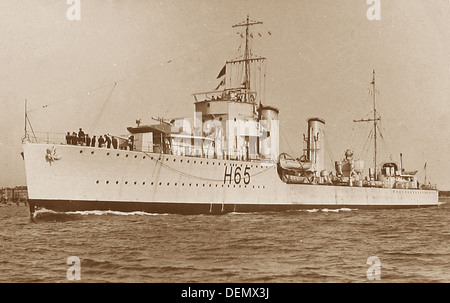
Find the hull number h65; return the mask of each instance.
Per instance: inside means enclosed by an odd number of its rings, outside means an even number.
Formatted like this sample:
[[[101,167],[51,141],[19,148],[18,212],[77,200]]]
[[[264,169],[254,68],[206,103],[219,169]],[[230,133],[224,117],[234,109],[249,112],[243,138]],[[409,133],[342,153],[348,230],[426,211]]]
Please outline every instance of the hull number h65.
[[[250,172],[250,168],[247,164],[244,168],[238,166],[234,168],[234,171],[232,166],[229,167],[225,166],[224,175],[224,184],[228,183],[230,184],[234,183],[239,185],[242,181],[246,185],[250,183],[251,177]]]

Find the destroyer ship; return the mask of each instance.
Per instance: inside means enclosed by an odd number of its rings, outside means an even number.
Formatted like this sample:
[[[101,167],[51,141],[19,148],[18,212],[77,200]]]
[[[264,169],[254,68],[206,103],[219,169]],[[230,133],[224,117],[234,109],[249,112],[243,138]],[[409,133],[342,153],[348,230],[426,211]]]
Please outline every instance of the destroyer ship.
[[[253,55],[250,49],[251,27],[263,23],[250,20],[248,16],[246,20],[232,27],[242,29],[241,36],[245,43],[241,56],[227,62],[216,78],[222,80],[216,90],[193,94],[195,110],[194,118],[158,119],[158,123],[144,125],[137,121],[135,126],[127,128],[128,134],[124,136],[109,135],[119,143],[110,148],[86,143],[83,138],[74,144],[66,143],[53,144],[36,142],[25,132],[23,151],[31,217],[38,208],[60,211],[103,210],[128,211],[141,211],[154,213],[221,214],[233,212],[280,211],[303,209],[376,208],[402,208],[438,206],[438,191],[434,188],[421,186],[416,177],[417,171],[408,172],[402,167],[402,163],[377,161],[377,124],[380,120],[375,107],[375,94],[373,94],[373,118],[354,121],[373,123],[375,152],[374,163],[367,165],[347,149],[341,161],[335,161],[333,169],[329,171],[325,168],[325,121],[319,117],[309,118],[305,126],[306,132],[303,138],[305,147],[294,156],[280,152],[279,135],[279,109],[266,103],[265,96],[265,58]],[[371,85],[375,91],[375,71]]]

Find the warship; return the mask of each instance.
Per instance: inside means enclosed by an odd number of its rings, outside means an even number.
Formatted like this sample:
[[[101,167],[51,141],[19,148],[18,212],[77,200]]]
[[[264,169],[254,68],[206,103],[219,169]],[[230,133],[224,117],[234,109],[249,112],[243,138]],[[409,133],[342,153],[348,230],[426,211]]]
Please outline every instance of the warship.
[[[225,63],[217,78],[220,83],[215,90],[193,94],[195,110],[193,117],[172,119],[157,118],[153,124],[142,124],[138,119],[135,126],[128,127],[126,135],[108,135],[117,142],[111,146],[92,144],[82,136],[64,143],[43,143],[31,139],[26,129],[28,118],[25,110],[25,136],[23,140],[23,152],[31,217],[40,208],[58,211],[104,210],[123,211],[140,211],[156,213],[205,214],[221,214],[233,212],[282,211],[308,209],[413,208],[439,205],[437,188],[420,185],[416,176],[417,171],[406,171],[400,162],[381,162],[377,157],[377,132],[380,119],[375,107],[376,101],[373,93],[373,118],[354,121],[373,123],[374,161],[367,169],[365,161],[355,157],[352,150],[345,150],[342,161],[334,161],[334,167],[329,172],[325,167],[325,120],[319,117],[311,117],[306,121],[303,148],[295,157],[280,151],[280,137],[279,109],[265,102],[265,70],[266,58],[254,55],[250,49],[251,27],[262,24],[247,17],[245,21],[232,26],[240,29],[244,47],[238,57]],[[371,87],[375,91],[375,71],[373,71]]]

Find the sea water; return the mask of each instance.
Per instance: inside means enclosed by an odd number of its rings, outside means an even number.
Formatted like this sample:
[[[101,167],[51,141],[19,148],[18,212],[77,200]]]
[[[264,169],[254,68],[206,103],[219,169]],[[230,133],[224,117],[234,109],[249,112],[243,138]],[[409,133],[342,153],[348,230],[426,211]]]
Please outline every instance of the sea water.
[[[82,282],[251,282],[284,282],[288,283],[311,282],[450,282],[450,205],[446,203],[436,207],[428,208],[375,210],[355,209],[312,209],[300,211],[249,213],[232,213],[224,215],[190,215],[152,214],[141,212],[128,213],[105,211],[57,213],[52,211],[38,211],[34,222],[30,221],[28,207],[23,205],[0,205],[0,282],[66,282],[76,279]],[[79,276],[70,274],[75,271]]]

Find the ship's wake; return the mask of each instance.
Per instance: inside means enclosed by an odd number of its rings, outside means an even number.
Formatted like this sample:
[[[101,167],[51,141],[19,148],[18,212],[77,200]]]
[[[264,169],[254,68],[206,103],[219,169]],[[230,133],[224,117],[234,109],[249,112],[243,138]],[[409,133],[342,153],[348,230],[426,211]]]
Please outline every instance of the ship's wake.
[[[59,212],[43,208],[35,211],[33,218],[34,220],[43,221],[49,221],[62,222],[76,220],[80,219],[84,216],[102,216],[106,215],[121,216],[146,216],[169,215],[166,213],[151,213],[140,211],[127,212],[107,210],[99,210],[77,211]]]

